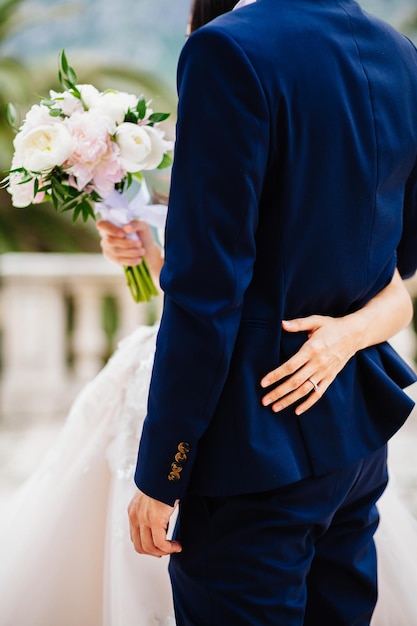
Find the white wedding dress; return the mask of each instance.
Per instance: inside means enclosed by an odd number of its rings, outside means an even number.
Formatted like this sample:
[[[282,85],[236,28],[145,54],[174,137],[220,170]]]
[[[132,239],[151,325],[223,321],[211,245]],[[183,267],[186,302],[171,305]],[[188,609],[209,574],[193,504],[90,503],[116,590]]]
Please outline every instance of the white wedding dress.
[[[127,506],[135,489],[133,478],[140,432],[145,413],[157,328],[142,326],[123,341],[104,369],[83,390],[76,400],[60,435],[40,467],[16,494],[0,524],[0,626],[175,626],[166,560],[136,555],[129,539]],[[382,501],[382,521],[377,537],[381,575],[381,594],[372,626],[417,626],[417,603],[415,597],[417,586],[417,522],[401,507],[390,487]]]

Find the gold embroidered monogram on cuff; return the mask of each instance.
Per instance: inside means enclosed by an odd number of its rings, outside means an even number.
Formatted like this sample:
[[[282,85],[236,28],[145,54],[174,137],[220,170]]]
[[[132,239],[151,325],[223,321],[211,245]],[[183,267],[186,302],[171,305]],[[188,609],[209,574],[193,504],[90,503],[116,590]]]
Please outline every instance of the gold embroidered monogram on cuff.
[[[174,461],[171,465],[171,471],[168,476],[168,480],[174,482],[179,481],[181,477],[180,474],[183,468],[182,466],[185,462],[187,460],[187,456],[190,450],[189,444],[185,442],[181,442],[178,446],[176,453],[174,457]]]

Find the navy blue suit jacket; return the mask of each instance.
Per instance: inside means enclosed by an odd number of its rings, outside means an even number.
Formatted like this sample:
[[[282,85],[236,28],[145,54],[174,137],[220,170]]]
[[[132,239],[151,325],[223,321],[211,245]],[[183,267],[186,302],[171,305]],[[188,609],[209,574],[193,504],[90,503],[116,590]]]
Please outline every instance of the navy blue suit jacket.
[[[389,26],[364,13],[353,0],[260,0],[255,4],[220,17],[191,36],[182,51],[178,73],[179,103],[177,135],[166,235],[166,259],[161,278],[165,299],[135,480],[142,492],[170,504],[187,493],[223,495],[266,490],[349,465],[384,444],[405,421],[413,403],[401,389],[416,378],[388,344],[374,346],[354,356],[317,404],[299,418],[292,407],[278,414],[261,405],[260,378],[295,353],[307,336],[282,332],[281,320],[314,314],[340,316],[358,309],[390,281],[397,264],[404,277],[415,272],[417,265],[417,53],[413,45]]]

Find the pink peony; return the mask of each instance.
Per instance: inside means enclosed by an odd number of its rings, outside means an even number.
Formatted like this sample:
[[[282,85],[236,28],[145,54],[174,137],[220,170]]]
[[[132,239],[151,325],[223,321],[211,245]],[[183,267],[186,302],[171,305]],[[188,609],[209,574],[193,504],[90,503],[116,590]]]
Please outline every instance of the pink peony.
[[[80,191],[93,179],[97,171],[101,171],[104,167],[108,168],[107,161],[113,161],[115,157],[114,152],[114,143],[111,138],[112,135],[115,131],[115,124],[110,118],[95,111],[88,111],[80,113],[76,112],[69,118],[65,122],[73,137],[73,149],[71,154],[68,159],[66,164],[70,166],[69,173],[73,175],[77,180],[77,187]]]
[[[119,156],[119,151],[117,146],[112,140],[109,151],[107,155],[96,168],[94,174],[92,181],[97,192],[101,197],[105,197],[113,191],[115,184],[122,181],[126,174],[126,170],[122,165]]]

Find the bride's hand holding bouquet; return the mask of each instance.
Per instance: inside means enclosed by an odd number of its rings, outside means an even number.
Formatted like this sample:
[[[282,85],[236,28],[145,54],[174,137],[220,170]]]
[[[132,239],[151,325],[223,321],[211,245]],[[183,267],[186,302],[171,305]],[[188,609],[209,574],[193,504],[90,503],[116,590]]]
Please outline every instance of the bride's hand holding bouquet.
[[[148,224],[142,220],[134,220],[122,228],[118,227],[106,220],[100,220],[95,223],[100,236],[100,246],[105,257],[109,260],[119,265],[130,266],[140,265],[145,257],[151,275],[154,282],[158,282],[164,260],[162,250],[160,246],[156,241],[152,232]],[[138,235],[133,238],[128,237],[132,234]]]
[[[142,218],[145,205],[143,197],[139,195],[129,203],[126,193],[133,183],[139,187],[142,179],[141,171],[167,167],[172,162],[169,153],[174,145],[164,139],[164,132],[157,126],[170,114],[154,112],[144,98],[123,92],[111,90],[101,92],[91,85],[79,85],[74,70],[69,66],[64,50],[59,59],[59,77],[63,90],[60,94],[51,90],[49,99],[44,99],[30,109],[14,140],[15,150],[10,171],[3,183],[11,194],[13,206],[21,208],[49,200],[58,211],[72,211],[74,222],[80,215],[85,222],[99,213],[104,219],[121,228],[133,219]],[[124,265],[128,283],[135,301],[148,301],[157,292],[144,259],[138,266]],[[9,106],[9,121],[15,126],[16,116],[13,107]]]

